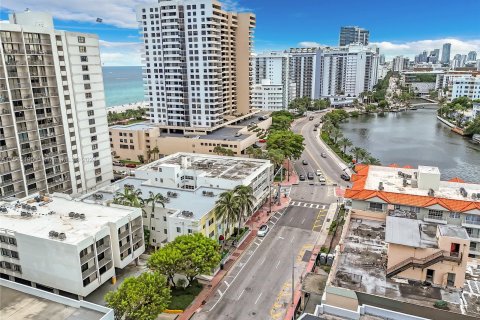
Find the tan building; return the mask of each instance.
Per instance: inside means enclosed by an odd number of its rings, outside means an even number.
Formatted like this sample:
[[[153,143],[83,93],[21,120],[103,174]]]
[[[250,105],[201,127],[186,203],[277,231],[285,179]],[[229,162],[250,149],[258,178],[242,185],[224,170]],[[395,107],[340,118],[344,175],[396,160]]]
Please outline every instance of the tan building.
[[[257,143],[270,126],[272,119],[265,113],[257,113],[252,114],[234,119],[225,123],[214,130],[203,130],[191,128],[183,133],[178,133],[177,130],[161,128],[152,124],[144,123],[140,123],[128,125],[116,125],[109,128],[110,132],[110,142],[113,156],[117,159],[122,160],[126,160],[139,161],[138,155],[142,155],[147,162],[149,159],[148,150],[153,150],[156,146],[160,152],[150,155],[150,161],[161,157],[179,152],[185,152],[207,154],[215,154],[214,150],[216,146],[232,150],[235,155],[245,155],[247,148]]]
[[[235,13],[224,10],[220,2],[213,0],[160,0],[149,4],[140,5],[137,9],[137,18],[144,46],[143,63],[145,92],[150,104],[149,114],[151,122],[170,129],[199,128],[210,128],[218,126],[235,116],[244,115],[250,112],[250,88],[252,84],[252,71],[250,59],[255,18],[252,13]]]

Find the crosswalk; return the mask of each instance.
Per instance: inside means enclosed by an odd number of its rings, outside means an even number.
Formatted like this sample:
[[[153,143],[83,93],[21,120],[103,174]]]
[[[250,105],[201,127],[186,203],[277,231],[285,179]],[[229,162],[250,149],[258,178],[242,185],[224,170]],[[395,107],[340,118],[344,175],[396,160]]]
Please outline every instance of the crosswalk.
[[[289,203],[291,204],[289,205],[294,206],[303,207],[317,209],[324,209],[327,207],[324,205],[313,203],[303,202],[297,201],[293,201]]]

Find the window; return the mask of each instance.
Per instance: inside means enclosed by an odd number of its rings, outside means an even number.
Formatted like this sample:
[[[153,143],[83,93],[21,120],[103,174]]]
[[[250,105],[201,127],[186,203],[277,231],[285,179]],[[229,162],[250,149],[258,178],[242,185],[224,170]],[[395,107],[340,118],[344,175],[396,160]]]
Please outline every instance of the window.
[[[89,69],[88,65],[82,65],[82,71],[89,71]]]
[[[155,231],[155,227],[153,226],[152,225],[152,230]]]
[[[8,240],[9,244],[14,245],[16,246],[17,244],[16,239],[12,238],[8,238]]]
[[[167,229],[164,229],[164,234],[167,234]]]
[[[89,75],[83,75],[83,80],[90,80],[90,79]]]
[[[167,221],[166,216],[163,216],[163,221],[167,222],[165,221]]]
[[[453,219],[459,219],[460,217],[460,213],[456,212],[450,212],[449,217]]]
[[[428,214],[428,218],[431,219],[439,220],[443,220],[443,212],[440,210],[429,210]]]
[[[181,228],[179,227],[176,228],[177,233],[180,233],[181,232]]]
[[[86,53],[86,47],[84,46],[79,46],[79,52],[82,53]]]
[[[190,234],[194,232],[193,231],[192,229],[188,229],[188,233]]]
[[[86,90],[90,90],[91,89],[91,85],[89,84],[84,84],[84,89]]]
[[[383,211],[383,205],[382,203],[378,203],[370,202],[369,205],[369,209],[373,211]]]
[[[85,94],[85,98],[88,98],[86,99],[91,98],[92,98],[92,94],[88,92],[86,93]]]
[[[83,62],[88,62],[88,57],[86,56],[80,56],[80,61]]]
[[[87,107],[92,107],[93,106],[93,102],[92,101],[88,101],[87,103]]]
[[[95,123],[95,119],[89,119],[89,125],[94,125]]]
[[[78,43],[85,43],[85,37],[81,36],[77,36],[79,37],[76,39],[78,39]]]
[[[88,116],[94,116],[94,111],[92,110],[88,110],[87,113]]]

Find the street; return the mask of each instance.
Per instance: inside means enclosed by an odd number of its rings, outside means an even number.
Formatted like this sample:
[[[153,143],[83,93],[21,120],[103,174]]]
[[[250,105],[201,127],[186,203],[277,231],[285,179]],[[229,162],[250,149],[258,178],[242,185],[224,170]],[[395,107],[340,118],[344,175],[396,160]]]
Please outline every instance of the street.
[[[300,203],[287,207],[284,212],[275,214],[269,223],[271,229],[264,238],[257,238],[249,249],[235,265],[218,289],[214,297],[210,298],[206,305],[192,318],[197,320],[210,319],[282,319],[286,308],[291,301],[292,275],[292,262],[294,266],[295,284],[299,281],[317,238],[327,210],[328,205],[316,203]]]
[[[197,320],[214,319],[240,320],[255,319],[283,319],[286,311],[292,300],[292,264],[294,268],[294,286],[298,283],[309,259],[312,250],[318,239],[330,203],[336,202],[339,189],[350,184],[340,179],[340,175],[344,170],[349,173],[348,169],[344,164],[340,165],[330,150],[322,146],[318,137],[319,131],[313,131],[314,124],[319,122],[323,113],[316,113],[312,122],[305,118],[296,121],[292,127],[292,131],[303,134],[305,141],[305,149],[301,158],[293,163],[297,173],[307,176],[308,171],[314,173],[320,168],[327,181],[322,184],[315,175],[313,180],[299,181],[298,185],[293,185],[289,193],[291,200],[289,205],[284,211],[275,213],[268,224],[271,229],[264,238],[258,237],[235,264],[219,286],[214,294],[193,318]],[[306,160],[308,164],[303,166],[302,160]],[[321,157],[322,152],[326,153],[326,158]]]

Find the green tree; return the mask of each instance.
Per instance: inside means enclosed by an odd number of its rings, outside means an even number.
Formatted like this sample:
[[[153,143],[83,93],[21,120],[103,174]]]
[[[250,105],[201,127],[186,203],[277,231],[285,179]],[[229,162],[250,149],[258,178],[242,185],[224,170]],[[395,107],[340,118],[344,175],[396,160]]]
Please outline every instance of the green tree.
[[[253,189],[249,186],[241,185],[237,185],[233,191],[237,200],[239,210],[238,211],[238,232],[240,232],[242,220],[248,217],[252,212],[254,207],[255,197],[253,194]]]
[[[144,163],[144,159],[145,160],[143,155],[138,155],[137,157],[140,163]]]
[[[158,193],[153,193],[151,190],[149,193],[149,197],[143,201],[147,204],[151,204],[151,213],[149,221],[149,229],[151,229],[152,225],[152,216],[154,213],[156,204],[160,204],[163,208],[165,207],[165,203],[168,202],[168,198],[164,197],[162,194]]]
[[[363,162],[366,164],[373,165],[381,165],[381,164],[380,160],[370,155],[369,155],[367,156],[366,156]]]
[[[148,268],[163,275],[167,277],[169,284],[173,287],[177,287],[174,278],[175,274],[179,274],[182,273],[182,265],[184,257],[182,256],[182,252],[175,246],[174,242],[171,242],[166,245],[153,253],[148,260],[147,263]]]
[[[184,235],[176,237],[172,243],[180,252],[183,257],[181,262],[182,268],[182,272],[186,277],[190,286],[197,276],[201,274],[210,274],[215,267],[217,267],[221,260],[221,256],[219,252],[219,246],[217,242],[199,233],[195,233],[190,235]]]
[[[381,108],[379,109],[384,110],[388,108],[389,107],[389,103],[385,100],[381,100],[378,104],[378,108]]]
[[[225,234],[225,238],[229,233],[230,227],[230,223],[236,222],[238,217],[238,213],[240,210],[238,200],[233,191],[226,191],[221,193],[218,199],[215,204],[214,211],[215,218],[219,224],[221,220],[221,222],[225,223],[226,227]]]
[[[170,290],[168,286],[165,277],[158,273],[145,272],[136,277],[130,277],[124,280],[117,290],[109,292],[105,297],[106,305],[115,311],[115,319],[118,320],[122,319],[127,320],[154,320],[165,310],[169,303],[171,298]]]
[[[213,152],[218,155],[224,155],[225,153],[225,148],[222,147],[218,145],[214,147]]]
[[[304,139],[302,135],[296,134],[291,131],[276,131],[271,133],[268,137],[267,144],[267,150],[275,149],[279,150],[289,159],[298,159],[301,155],[304,149]]]
[[[270,126],[270,130],[274,131],[275,130],[289,130],[292,122],[293,121],[292,118],[289,117],[285,115],[277,115],[279,116],[272,117],[272,125]]]
[[[285,156],[282,150],[276,149],[272,149],[268,150],[268,158],[274,165],[276,170],[282,165],[285,159]]]
[[[117,204],[134,207],[143,207],[144,203],[144,201],[141,197],[142,193],[140,189],[135,189],[129,188],[125,186],[123,191],[117,191],[114,197],[113,202]]]
[[[300,97],[292,100],[289,104],[289,109],[295,109],[298,115],[303,115],[307,110],[311,110],[312,106],[312,100],[308,97]]]
[[[365,149],[358,147],[354,147],[350,150],[354,157],[356,163],[360,162],[358,161],[364,159],[367,154],[367,152]]]
[[[351,140],[345,137],[343,137],[338,141],[337,145],[343,149],[343,153],[346,153],[346,150],[347,148],[352,146],[353,145]]]
[[[330,132],[330,136],[333,138],[334,144],[337,144],[337,140],[343,137],[343,134],[340,129],[336,128],[335,128]]]
[[[465,130],[465,134],[467,135],[480,134],[480,116],[477,116],[473,121]]]
[[[155,155],[157,155],[157,159],[158,159],[159,149],[156,145],[152,150],[152,154],[154,155],[154,161],[155,159]]]

